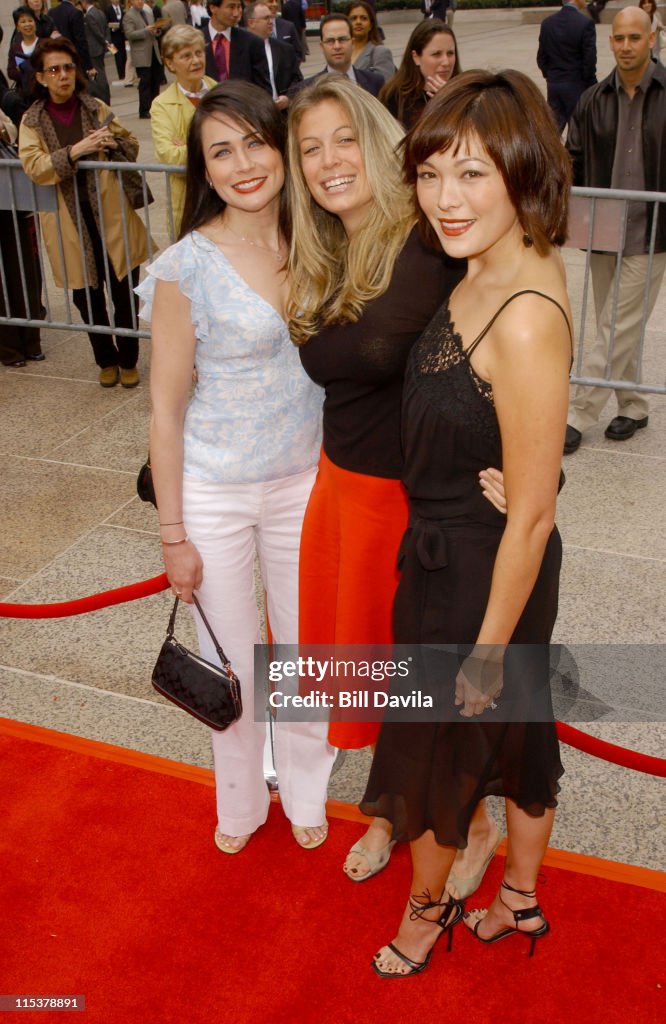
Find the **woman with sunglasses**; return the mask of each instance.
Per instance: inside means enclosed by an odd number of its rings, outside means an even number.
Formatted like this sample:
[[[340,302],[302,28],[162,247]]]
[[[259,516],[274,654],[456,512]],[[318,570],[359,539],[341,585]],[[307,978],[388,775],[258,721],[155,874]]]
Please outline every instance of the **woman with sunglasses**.
[[[57,185],[58,212],[40,214],[40,223],[57,287],[71,288],[73,301],[84,321],[99,326],[109,326],[105,282],[113,308],[115,326],[130,329],[136,326],[132,290],[138,283],[140,263],[148,257],[146,228],[120,186],[117,174],[107,170],[78,172],[78,160],[108,160],[117,155],[132,163],[137,159],[139,143],[101,100],[90,97],[75,46],[63,37],[41,40],[32,54],[37,98],[22,120],[19,136],[19,155],[26,173],[37,185]],[[138,338],[93,331],[88,331],[102,387],[136,387],[139,383],[138,363]]]

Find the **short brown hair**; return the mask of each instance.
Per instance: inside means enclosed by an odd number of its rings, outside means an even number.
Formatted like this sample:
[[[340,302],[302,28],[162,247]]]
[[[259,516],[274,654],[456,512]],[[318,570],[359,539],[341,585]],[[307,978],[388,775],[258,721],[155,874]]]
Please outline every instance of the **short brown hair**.
[[[453,146],[455,152],[471,135],[476,135],[502,176],[510,200],[515,209],[522,228],[533,241],[536,251],[543,255],[551,245],[563,245],[566,240],[569,192],[571,184],[571,163],[559,135],[551,112],[537,87],[526,75],[513,69],[495,73],[483,71],[465,72],[453,79],[432,98],[419,120],[405,140],[404,173],[407,182],[415,186],[418,167],[434,153],[445,152]],[[437,239],[424,214],[418,209],[420,231],[431,245]]]
[[[55,38],[45,38],[39,40],[30,59],[33,74],[44,72],[44,67],[49,66],[48,55],[59,52],[68,54],[70,60],[75,66],[75,93],[87,92],[88,82],[83,71],[79,54],[74,44],[68,39],[62,35]],[[35,80],[34,91],[37,98],[49,98],[48,88]]]

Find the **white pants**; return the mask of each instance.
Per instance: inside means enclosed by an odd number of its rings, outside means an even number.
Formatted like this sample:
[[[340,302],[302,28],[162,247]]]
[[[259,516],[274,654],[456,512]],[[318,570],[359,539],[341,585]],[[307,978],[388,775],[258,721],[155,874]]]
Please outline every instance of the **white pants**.
[[[210,625],[242,684],[243,713],[240,720],[222,733],[212,732],[219,831],[226,835],[237,836],[253,833],[268,818],[269,796],[263,773],[263,750],[266,737],[266,723],[254,721],[254,644],[261,642],[254,582],[254,560],[257,553],[267,598],[269,621],[275,643],[298,643],[298,561],[302,521],[316,469],[287,478],[260,484],[223,484],[204,482],[184,477],[184,520],[187,532],[199,551],[204,565],[203,583],[197,594]],[[275,757],[281,803],[289,820],[296,825],[317,826],[324,824],[327,787],[336,752],[327,742],[328,722],[277,722],[275,729]],[[213,643],[195,611],[201,656],[218,663]]]
[[[635,380],[638,368],[638,344],[645,297],[648,262],[647,254],[622,258],[618,293],[613,350],[611,361],[611,378],[617,380]],[[594,345],[584,360],[582,376],[605,378],[612,326],[616,254],[594,253],[590,259],[597,323],[597,335]],[[610,389],[597,386],[577,385],[573,391],[567,422],[582,433],[597,422],[610,394]],[[648,415],[649,407],[646,393],[627,390],[615,391],[619,415],[639,420]],[[666,253],[656,253],[653,257],[648,295],[648,316],[656,303],[666,267]]]

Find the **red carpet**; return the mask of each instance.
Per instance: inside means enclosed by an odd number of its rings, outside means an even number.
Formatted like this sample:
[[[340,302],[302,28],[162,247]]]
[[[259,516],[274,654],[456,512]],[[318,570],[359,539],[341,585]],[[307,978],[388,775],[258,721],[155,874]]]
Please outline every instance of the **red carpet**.
[[[384,1024],[457,1020],[464,1024],[549,1024],[572,1021],[590,1024],[652,1024],[665,1019],[663,929],[666,896],[647,887],[656,873],[633,869],[638,886],[546,865],[539,896],[554,929],[528,960],[528,944],[517,937],[485,948],[458,926],[451,956],[440,944],[425,975],[400,982],[379,980],[368,966],[374,951],[393,934],[408,884],[408,852],[400,848],[386,872],[364,885],[350,885],[339,868],[345,852],[360,832],[358,824],[333,819],[329,842],[317,852],[298,851],[278,806],[242,856],[226,857],[213,846],[214,808],[209,773],[161,763],[176,774],[160,774],[158,759],[144,758],[150,770],[111,759],[113,748],[87,743],[102,756],[79,752],[74,739],[7,723],[0,731],[0,907],[0,993],[86,995],[86,1014],[57,1013],[55,1021],[80,1020],[88,1024],[293,1022],[297,1024]],[[498,856],[473,904],[483,905],[499,883],[503,862]],[[52,1013],[24,1012],[6,1020],[50,1021]],[[20,737],[21,731],[47,739],[48,743]],[[127,755],[140,764],[142,755]]]

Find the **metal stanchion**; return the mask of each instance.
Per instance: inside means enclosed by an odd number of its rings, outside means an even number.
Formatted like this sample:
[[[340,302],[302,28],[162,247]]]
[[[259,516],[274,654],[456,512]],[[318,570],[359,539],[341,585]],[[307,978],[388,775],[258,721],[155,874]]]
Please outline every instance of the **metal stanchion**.
[[[263,770],[266,783],[268,788],[271,793],[278,793],[279,791],[277,774],[275,766],[274,747],[274,736],[273,734],[274,722],[273,716],[269,716],[266,726],[267,735],[264,750]],[[331,772],[331,776],[335,775],[342,767],[346,759],[347,751],[339,749]]]

